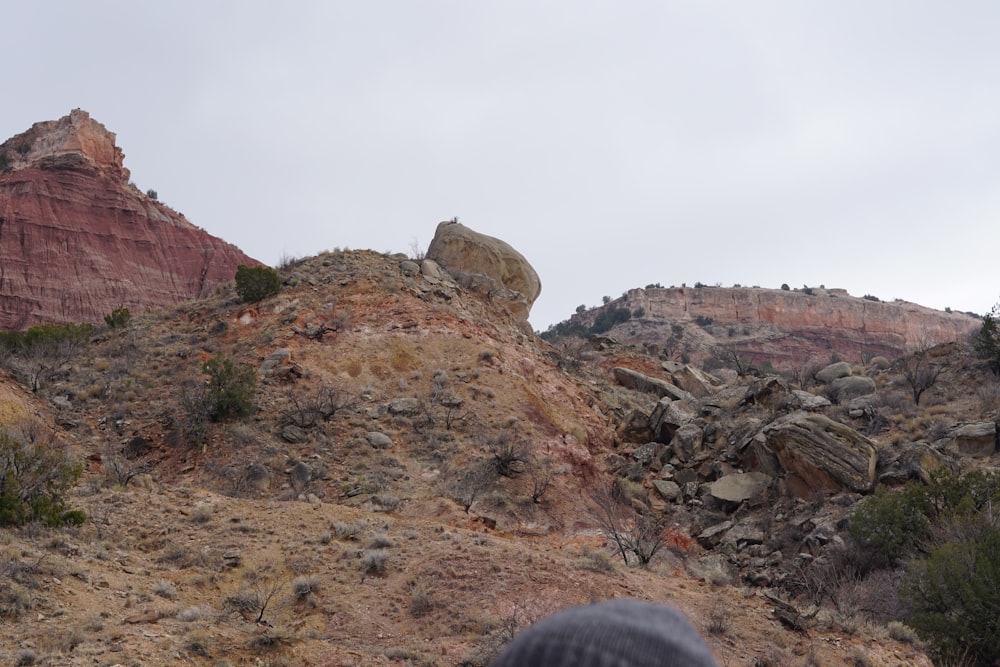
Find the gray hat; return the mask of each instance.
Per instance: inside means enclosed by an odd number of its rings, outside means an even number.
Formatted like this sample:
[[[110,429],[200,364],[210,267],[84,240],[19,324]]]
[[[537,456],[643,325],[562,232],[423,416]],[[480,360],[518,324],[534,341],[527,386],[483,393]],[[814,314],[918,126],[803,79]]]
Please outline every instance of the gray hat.
[[[710,651],[695,628],[681,613],[670,607],[623,599],[564,610],[533,625],[517,636],[493,663],[494,667],[718,667]]]

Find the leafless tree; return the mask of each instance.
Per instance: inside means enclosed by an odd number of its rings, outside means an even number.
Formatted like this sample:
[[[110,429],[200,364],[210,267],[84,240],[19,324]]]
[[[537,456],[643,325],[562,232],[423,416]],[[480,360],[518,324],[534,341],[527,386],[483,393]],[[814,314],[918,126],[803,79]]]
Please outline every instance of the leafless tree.
[[[907,383],[910,387],[915,405],[919,405],[920,399],[923,393],[935,384],[943,368],[940,364],[936,364],[930,361],[928,350],[924,347],[902,361],[902,371]]]
[[[348,393],[338,387],[323,385],[306,394],[291,393],[288,398],[288,404],[281,414],[282,421],[286,424],[290,424],[306,429],[315,427],[320,420],[329,421],[340,411],[350,409],[354,404],[352,399]]]
[[[640,565],[647,565],[660,549],[665,546],[667,537],[665,516],[654,512],[639,513],[631,504],[619,486],[613,482],[608,484],[598,484],[590,495],[591,505],[591,512],[605,536],[613,542],[624,563],[629,564],[630,555],[634,557]]]
[[[513,437],[507,432],[502,432],[497,436],[488,438],[486,442],[487,447],[492,457],[492,461],[497,474],[505,477],[512,478],[523,472],[528,467],[529,461],[527,446],[521,441]]]
[[[551,459],[546,458],[541,460],[533,459],[529,465],[528,468],[532,483],[532,490],[531,497],[533,502],[537,504],[541,502],[542,497],[552,488],[557,471]]]

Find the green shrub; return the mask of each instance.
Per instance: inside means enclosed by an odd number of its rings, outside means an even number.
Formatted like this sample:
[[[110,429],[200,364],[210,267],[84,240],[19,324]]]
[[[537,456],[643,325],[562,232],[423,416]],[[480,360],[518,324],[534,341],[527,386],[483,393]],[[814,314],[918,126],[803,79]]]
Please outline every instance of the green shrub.
[[[0,525],[22,525],[29,522],[39,521],[51,526],[82,523],[85,517],[82,511],[66,509],[65,494],[76,482],[82,471],[82,465],[71,460],[66,451],[50,442],[0,431]]]
[[[880,487],[875,494],[861,501],[850,519],[850,534],[863,545],[871,547],[890,564],[896,564],[912,553],[929,537],[931,506],[924,487],[912,483],[897,492]]]
[[[125,328],[128,324],[130,320],[130,310],[126,307],[115,308],[110,314],[104,316],[105,323],[112,328]]]
[[[248,365],[237,365],[229,358],[217,355],[204,363],[202,371],[210,376],[206,396],[210,418],[214,421],[220,421],[229,417],[248,417],[252,412],[256,381],[256,371]]]
[[[243,302],[248,303],[258,302],[266,297],[277,293],[281,287],[281,278],[277,271],[272,268],[264,266],[252,267],[240,264],[235,275],[236,289],[238,295]]]
[[[953,526],[948,537],[941,540],[924,560],[915,561],[909,566],[902,594],[912,610],[907,619],[907,624],[916,630],[919,636],[930,643],[931,651],[944,661],[962,658],[970,665],[996,665],[1000,659],[1000,527],[981,515],[977,520],[961,522],[961,527]]]
[[[991,369],[995,374],[1000,375],[1000,328],[997,321],[1000,304],[994,307],[992,313],[983,316],[981,327],[973,342],[974,348],[978,356],[988,360]]]

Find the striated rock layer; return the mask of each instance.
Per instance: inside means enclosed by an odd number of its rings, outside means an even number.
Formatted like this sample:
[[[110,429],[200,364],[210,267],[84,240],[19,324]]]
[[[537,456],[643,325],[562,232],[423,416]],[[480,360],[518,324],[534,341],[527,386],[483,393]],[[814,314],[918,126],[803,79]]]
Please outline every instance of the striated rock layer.
[[[77,109],[59,120],[38,123],[0,145],[0,329],[23,328],[41,323],[96,322],[116,307],[125,306],[134,310],[170,304],[201,296],[233,278],[238,264],[259,264],[236,247],[201,230],[172,209],[152,199],[130,184],[122,150],[115,144],[115,135],[83,111]]]
[[[698,287],[634,289],[606,306],[571,318],[588,324],[606,308],[626,308],[641,315],[615,327],[611,333],[617,339],[662,343],[671,337],[671,323],[702,324],[698,327],[688,327],[685,338],[691,358],[701,360],[720,346],[732,349],[757,362],[767,360],[779,368],[804,363],[828,361],[833,353],[854,363],[878,354],[892,358],[937,344],[964,340],[981,325],[981,320],[968,314],[943,312],[902,301],[879,302],[851,296],[845,290],[816,288],[806,291],[750,288]]]

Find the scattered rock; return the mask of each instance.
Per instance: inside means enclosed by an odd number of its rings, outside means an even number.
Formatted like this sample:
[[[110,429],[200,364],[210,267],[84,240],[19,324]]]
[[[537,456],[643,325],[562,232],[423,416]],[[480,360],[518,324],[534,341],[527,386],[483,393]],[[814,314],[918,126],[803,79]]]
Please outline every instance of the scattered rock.
[[[309,437],[307,432],[302,428],[292,424],[290,424],[283,427],[280,434],[282,439],[289,443],[294,444],[305,442]]]
[[[865,376],[848,376],[834,380],[829,384],[831,396],[835,402],[842,403],[851,399],[876,393],[876,386],[874,380]]]
[[[792,390],[791,393],[799,408],[808,411],[816,411],[828,407],[832,404],[830,400],[825,397],[821,396],[802,390]]]
[[[654,480],[652,483],[657,492],[667,501],[676,501],[681,494],[681,488],[677,483],[667,480]]]
[[[404,415],[415,414],[419,409],[419,400],[413,397],[396,398],[390,402],[388,406],[389,413],[396,415]]]
[[[989,421],[960,424],[953,427],[948,433],[951,442],[947,445],[947,449],[963,456],[982,458],[991,456],[997,450],[997,437],[996,422]]]
[[[299,461],[292,468],[290,472],[290,479],[293,486],[296,490],[300,490],[306,487],[309,483],[311,479],[311,471],[306,463]]]
[[[368,443],[375,449],[383,449],[391,447],[394,444],[389,436],[380,432],[368,432],[365,437]]]
[[[758,472],[726,475],[711,484],[709,488],[712,495],[719,499],[731,502],[741,502],[758,496],[767,490],[772,480],[771,476]]]
[[[850,376],[852,372],[852,368],[849,363],[841,361],[831,364],[816,372],[815,376],[816,380],[824,384],[828,384],[839,378]]]

